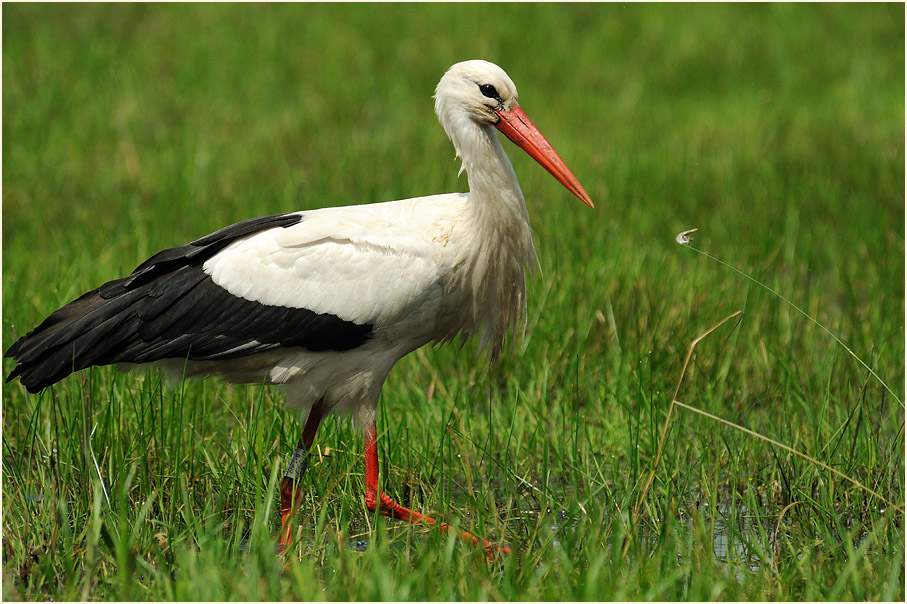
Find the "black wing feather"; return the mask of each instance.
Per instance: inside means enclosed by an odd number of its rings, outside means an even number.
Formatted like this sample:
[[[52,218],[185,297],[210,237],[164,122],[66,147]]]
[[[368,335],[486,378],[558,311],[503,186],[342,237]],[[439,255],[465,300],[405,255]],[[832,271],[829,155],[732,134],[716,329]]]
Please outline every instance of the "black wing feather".
[[[280,214],[245,221],[232,225],[182,246],[161,251],[144,262],[129,276],[106,283],[54,312],[35,329],[14,343],[4,354],[20,363],[8,377],[7,382],[18,376],[29,392],[36,392],[77,370],[96,365],[116,363],[145,363],[170,358],[197,360],[224,360],[284,347],[302,347],[313,351],[348,350],[363,344],[371,335],[373,325],[362,325],[305,309],[271,306],[234,296],[213,282],[202,269],[203,263],[238,238],[272,228],[293,226],[303,218],[300,214]]]

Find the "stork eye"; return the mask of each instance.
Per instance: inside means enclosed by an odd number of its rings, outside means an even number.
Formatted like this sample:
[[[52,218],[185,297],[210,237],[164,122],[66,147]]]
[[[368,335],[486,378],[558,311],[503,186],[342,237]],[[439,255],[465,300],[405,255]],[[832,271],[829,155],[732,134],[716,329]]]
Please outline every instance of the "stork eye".
[[[479,88],[481,93],[485,96],[492,99],[501,100],[501,98],[498,92],[494,86],[489,84],[483,84],[479,86]]]

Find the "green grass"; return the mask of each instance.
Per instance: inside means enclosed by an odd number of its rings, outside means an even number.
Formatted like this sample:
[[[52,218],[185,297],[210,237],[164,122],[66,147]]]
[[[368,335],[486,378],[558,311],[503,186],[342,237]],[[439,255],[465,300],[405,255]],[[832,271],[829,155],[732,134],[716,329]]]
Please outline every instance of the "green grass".
[[[523,107],[571,166],[598,206],[589,212],[528,158],[511,149],[536,231],[541,267],[531,286],[527,335],[497,368],[456,347],[420,350],[399,363],[385,386],[378,420],[387,490],[411,506],[512,545],[515,553],[498,562],[431,530],[373,518],[363,506],[362,438],[346,418],[327,419],[315,442],[324,453],[306,476],[299,542],[284,565],[275,557],[277,480],[298,434],[298,418],[283,409],[280,391],[203,381],[168,386],[155,371],[130,375],[102,367],[75,375],[35,396],[15,383],[3,390],[3,599],[443,599],[657,599],[904,600],[904,409],[888,390],[904,401],[904,7],[900,5],[254,5],[3,5],[3,9],[3,347],[82,292],[129,271],[151,254],[242,219],[276,212],[463,190],[451,147],[433,117],[430,95],[444,70],[459,59],[483,57],[501,64],[518,85]],[[677,400],[783,443],[853,478],[901,507],[897,510],[811,462],[712,420],[675,407],[651,490],[634,516],[690,341],[738,309],[745,312],[738,326],[727,324],[697,345]],[[772,293],[673,240],[678,231],[699,227],[695,245],[783,294],[839,337],[886,382],[884,387],[834,339]]]

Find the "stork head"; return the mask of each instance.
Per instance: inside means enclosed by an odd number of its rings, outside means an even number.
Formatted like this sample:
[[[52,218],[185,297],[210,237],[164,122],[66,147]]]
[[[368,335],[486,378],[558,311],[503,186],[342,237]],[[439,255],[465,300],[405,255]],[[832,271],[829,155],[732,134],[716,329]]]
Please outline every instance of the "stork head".
[[[571,192],[590,207],[594,207],[590,198],[578,180],[520,107],[516,86],[505,72],[495,64],[482,60],[471,60],[458,63],[449,68],[440,81],[434,94],[436,114],[456,147],[457,143],[456,133],[470,130],[465,121],[496,128],[539,163]]]
[[[518,95],[515,85],[506,73],[495,64],[481,60],[471,60],[458,63],[449,68],[437,86],[435,97],[436,109],[441,110],[453,111],[478,122],[493,125],[499,121],[497,111],[509,111],[518,105]]]

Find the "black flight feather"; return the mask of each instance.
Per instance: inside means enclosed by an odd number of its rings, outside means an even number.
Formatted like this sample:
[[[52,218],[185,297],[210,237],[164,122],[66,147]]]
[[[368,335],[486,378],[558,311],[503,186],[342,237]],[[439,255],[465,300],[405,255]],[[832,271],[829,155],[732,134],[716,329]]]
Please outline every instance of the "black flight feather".
[[[237,239],[268,229],[291,226],[303,219],[296,213],[273,215],[239,222],[182,246],[161,251],[144,262],[129,276],[111,281],[83,295],[51,314],[36,328],[11,346],[3,356],[14,358],[20,363],[8,377],[7,382],[18,376],[28,391],[37,392],[74,371],[97,365],[117,363],[145,363],[170,358],[197,360],[225,360],[283,347],[299,347],[314,351],[349,350],[363,344],[371,335],[373,325],[363,325],[306,309],[272,306],[234,296],[213,282],[202,268],[202,264]]]

